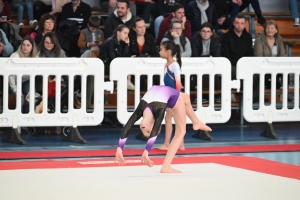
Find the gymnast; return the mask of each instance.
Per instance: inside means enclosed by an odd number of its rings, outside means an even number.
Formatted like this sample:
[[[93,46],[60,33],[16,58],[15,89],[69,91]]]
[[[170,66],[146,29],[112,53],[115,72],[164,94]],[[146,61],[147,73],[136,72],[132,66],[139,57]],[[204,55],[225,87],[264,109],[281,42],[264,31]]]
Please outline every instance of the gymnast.
[[[116,153],[116,162],[120,165],[125,165],[125,161],[122,154],[128,135],[129,131],[136,121],[143,117],[143,118],[140,124],[140,128],[145,137],[149,138],[141,159],[144,162],[150,167],[153,167],[153,162],[149,159],[148,155],[153,145],[160,130],[162,121],[163,120],[166,108],[172,109],[173,116],[175,121],[175,129],[176,127],[175,135],[169,147],[160,172],[163,173],[179,173],[181,172],[171,167],[171,163],[181,143],[186,132],[186,115],[189,117],[193,124],[193,129],[196,130],[212,131],[211,128],[200,121],[195,114],[190,102],[189,95],[167,86],[152,86],[145,94],[134,112],[131,116],[123,129]]]

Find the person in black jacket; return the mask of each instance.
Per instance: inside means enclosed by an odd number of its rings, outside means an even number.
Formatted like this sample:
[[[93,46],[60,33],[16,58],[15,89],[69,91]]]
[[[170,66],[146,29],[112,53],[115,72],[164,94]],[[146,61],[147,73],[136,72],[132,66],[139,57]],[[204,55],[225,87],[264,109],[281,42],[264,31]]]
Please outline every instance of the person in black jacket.
[[[193,37],[191,41],[192,51],[192,57],[207,57],[211,56],[215,57],[219,57],[221,56],[220,47],[220,43],[221,39],[217,34],[213,32],[213,28],[211,24],[207,22],[200,26],[199,33]]]
[[[130,5],[128,0],[119,0],[118,2],[117,9],[109,16],[105,22],[105,38],[108,38],[112,36],[114,31],[118,26],[118,25],[123,24],[129,27],[131,23],[134,18],[130,10]]]
[[[129,48],[129,44],[130,40],[128,36],[129,32],[129,28],[125,25],[121,24],[114,31],[113,36],[112,36],[105,40],[101,47],[99,57],[103,62],[105,67],[105,79],[109,79],[110,64],[112,60],[118,57],[129,57],[131,56]],[[127,84],[129,90],[134,90],[135,88],[131,81],[131,77],[129,74]]]
[[[217,12],[215,6],[211,3],[206,0],[196,0],[191,2],[187,5],[186,12],[186,18],[190,21],[192,29],[192,35],[196,35],[198,33],[199,29],[199,28],[203,23],[208,22],[213,25],[214,31],[218,30]]]
[[[217,13],[218,25],[220,29],[224,29],[225,30],[229,29],[232,25],[233,19],[229,18],[229,11],[227,3],[227,0],[209,0],[209,2],[211,2],[215,6]]]

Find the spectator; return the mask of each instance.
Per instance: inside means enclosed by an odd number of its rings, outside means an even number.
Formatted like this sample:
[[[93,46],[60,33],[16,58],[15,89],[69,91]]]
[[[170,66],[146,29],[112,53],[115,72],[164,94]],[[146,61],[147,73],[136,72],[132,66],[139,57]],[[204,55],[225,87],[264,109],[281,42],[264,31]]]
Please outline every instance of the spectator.
[[[114,11],[107,19],[105,23],[105,38],[108,38],[112,36],[113,35],[113,31],[121,24],[123,24],[129,27],[134,17],[131,12],[129,6],[129,1],[127,0],[119,0],[118,4],[117,5],[117,10]]]
[[[230,28],[228,32],[224,34],[221,43],[221,54],[222,56],[227,58],[231,62],[232,68],[232,80],[236,79],[236,65],[238,60],[243,57],[247,57],[253,56],[252,39],[251,35],[245,30],[245,26],[246,20],[244,16],[238,15],[237,15],[233,23],[233,28]]]
[[[62,8],[62,10],[61,21],[66,20],[69,18],[78,20],[78,21],[80,24],[79,28],[82,30],[86,28],[87,28],[87,24],[89,19],[91,15],[91,6],[85,3],[81,0],[71,0],[71,2],[70,3],[66,3]],[[77,40],[76,43],[77,45]]]
[[[131,55],[135,55],[137,57],[157,57],[158,55],[153,36],[150,34],[146,32],[146,28],[145,21],[141,18],[138,17],[132,20],[131,29],[129,34],[130,42]]]
[[[171,7],[175,5],[174,4],[178,3],[184,6],[185,8],[186,2],[185,4],[186,0],[159,0],[157,1],[158,9],[159,13],[158,14],[159,16],[155,19],[154,24],[154,28],[155,38],[159,37],[158,36],[160,25],[162,21],[164,18],[164,16],[171,13]]]
[[[9,42],[4,32],[0,29],[0,57],[9,57],[13,52],[13,47]]]
[[[33,10],[32,1],[30,0],[12,0],[11,3],[11,5],[12,9],[17,11],[17,17],[18,25],[20,26],[24,26],[23,22],[22,21],[23,17],[23,13],[24,9],[26,9],[28,14],[29,24],[29,25],[34,26],[36,26],[38,22],[33,17]]]
[[[51,12],[52,4],[51,6],[52,2],[51,0],[36,0],[38,1],[34,1],[33,6],[33,10],[34,18],[38,21],[40,20],[41,16],[47,13]]]
[[[39,50],[38,55],[40,57],[51,57],[55,58],[60,57],[66,57],[65,53],[61,48],[59,44],[58,40],[55,34],[51,32],[49,32],[45,34],[42,39],[41,42],[38,47]]]
[[[88,28],[85,29],[81,31],[80,36],[78,41],[78,45],[80,48],[80,53],[82,54],[87,50],[91,50],[92,54],[91,58],[92,57],[98,57],[100,50],[100,45],[101,47],[103,40],[104,42],[104,36],[103,31],[99,29],[100,23],[100,19],[96,16],[91,16],[88,23]]]
[[[48,14],[46,14],[42,16],[39,22],[38,29],[37,33],[34,39],[36,44],[39,45],[44,35],[49,32],[55,33],[56,29],[56,20],[55,16]]]
[[[180,46],[181,53],[181,57],[191,57],[192,53],[191,45],[189,39],[186,37],[185,36],[182,30],[182,21],[181,21],[177,19],[172,19],[172,21],[170,25],[169,30],[164,37],[161,42],[162,43],[169,40],[174,42],[175,44]]]
[[[118,0],[109,0],[109,4],[108,13],[109,17],[117,8]],[[136,3],[135,5],[136,0],[129,0],[129,4],[130,10],[133,16],[136,16]]]
[[[300,0],[289,0],[289,6],[291,13],[292,16],[294,20],[294,27],[299,27],[299,20],[300,4]]]
[[[16,52],[15,52],[9,57],[14,58],[32,58],[37,57],[37,48],[35,43],[33,39],[28,37],[22,40],[21,44]],[[29,92],[30,80],[30,76],[28,75],[23,75],[22,78],[22,93],[20,94],[25,94],[26,96]],[[9,86],[10,94],[11,92],[15,98],[16,96],[17,87],[16,76],[12,75],[11,75],[9,78]],[[29,112],[29,108],[28,105],[23,107],[24,103],[24,99],[23,95],[21,95],[21,99],[22,113],[27,113]]]
[[[285,56],[285,52],[283,43],[283,39],[279,34],[278,26],[276,22],[273,20],[269,20],[271,21],[266,22],[266,27],[265,25],[264,30],[259,33],[255,41],[254,46],[254,56],[261,57],[281,57]]]
[[[192,57],[207,57],[211,56],[215,57],[219,57],[221,56],[220,47],[220,43],[221,39],[218,35],[213,32],[213,28],[211,24],[207,22],[201,25],[199,30],[199,34],[195,35],[192,39],[191,41],[192,51]]]
[[[70,2],[72,0],[52,0],[52,11],[48,14],[54,15],[56,17],[57,21],[58,25],[61,20],[61,16],[62,8],[65,4]]]
[[[170,10],[171,12],[171,14],[169,14],[165,15],[159,27],[159,30],[158,35],[156,40],[156,44],[159,45],[160,45],[162,39],[168,30],[169,25],[170,27],[171,21],[174,17],[175,18],[181,21],[182,21],[183,32],[188,39],[191,39],[191,26],[190,22],[187,19],[186,20],[184,7],[180,4],[177,4],[177,3],[173,5]]]
[[[258,19],[258,25],[264,26],[266,22],[265,18],[262,15],[262,14],[259,2],[258,0],[230,0],[228,5],[231,12],[230,17],[232,18],[230,19],[235,19],[235,18],[238,14],[238,13],[242,11],[249,6],[250,3],[252,7],[255,12],[256,15]]]
[[[218,30],[218,26],[217,15],[216,9],[214,5],[206,0],[196,0],[191,2],[187,5],[186,12],[186,16],[189,21],[190,21],[192,29],[192,35],[194,35],[198,33],[200,27],[202,23],[209,22],[214,27],[214,31]]]
[[[123,24],[120,24],[115,30],[112,36],[106,39],[102,46],[101,47],[99,57],[104,63],[105,67],[105,79],[109,79],[109,67],[111,62],[114,58],[121,57],[130,57],[131,55],[129,49],[129,38],[128,36],[129,30],[127,26]],[[135,88],[131,81],[131,77],[129,76],[128,75],[127,88],[130,90],[134,90]]]
[[[225,30],[229,29],[232,25],[233,20],[230,18],[229,17],[229,11],[227,3],[227,0],[208,0],[215,6],[217,13],[217,19],[219,28]],[[219,36],[220,35],[220,31],[218,31]]]
[[[0,29],[2,29],[6,36],[9,41],[10,39],[10,27],[8,23],[6,22],[11,22],[12,18],[11,13],[11,8],[9,3],[5,0],[0,0],[0,14],[1,18],[0,19]]]

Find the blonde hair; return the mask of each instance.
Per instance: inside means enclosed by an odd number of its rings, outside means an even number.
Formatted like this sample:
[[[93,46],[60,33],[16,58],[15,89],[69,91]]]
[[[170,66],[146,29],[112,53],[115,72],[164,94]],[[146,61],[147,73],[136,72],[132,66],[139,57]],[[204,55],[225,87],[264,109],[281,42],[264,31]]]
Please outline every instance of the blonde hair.
[[[37,57],[38,53],[36,44],[34,40],[31,38],[27,37],[23,39],[17,51],[16,51],[21,59],[21,57],[25,57],[25,56],[22,50],[22,46],[24,41],[27,40],[31,43],[32,47],[32,49],[30,53],[29,57]]]
[[[277,31],[276,30],[275,36],[276,38],[279,34],[279,32],[278,25],[275,20],[271,20],[267,21],[264,27],[264,31],[266,35],[266,30],[267,26],[269,26],[274,25]]]

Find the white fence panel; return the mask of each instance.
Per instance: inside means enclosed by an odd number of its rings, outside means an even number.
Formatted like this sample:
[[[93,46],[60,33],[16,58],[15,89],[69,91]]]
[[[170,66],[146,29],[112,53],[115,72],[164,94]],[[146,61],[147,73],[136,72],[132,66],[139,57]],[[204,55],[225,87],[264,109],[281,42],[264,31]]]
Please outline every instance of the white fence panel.
[[[295,121],[300,121],[299,96],[299,85],[300,63],[300,58],[283,57],[279,58],[265,57],[244,57],[239,60],[237,64],[237,80],[244,79],[243,98],[243,110],[245,119],[250,122],[266,122],[270,123],[274,122]],[[253,103],[253,75],[259,73],[260,77],[259,84],[260,82],[259,95],[259,109],[254,111],[252,107]],[[283,74],[282,87],[282,108],[277,110],[276,106],[276,74]],[[288,97],[288,74],[294,74],[294,109],[289,109],[288,106],[287,95]],[[265,74],[271,74],[272,77],[271,82],[271,104],[266,106],[264,102],[265,92],[264,87],[265,83]]]
[[[239,82],[231,80],[231,66],[229,60],[225,58],[182,58],[183,65],[181,69],[181,74],[185,75],[185,92],[189,94],[190,82],[190,75],[197,75],[197,105],[196,114],[204,123],[223,123],[229,120],[231,113],[231,88],[239,88]],[[166,61],[160,58],[116,58],[111,62],[110,69],[110,79],[117,82],[117,116],[120,123],[125,124],[133,112],[127,112],[127,75],[134,75],[135,77],[135,89],[134,100],[136,109],[141,98],[140,93],[140,75],[148,75],[148,89],[153,85],[152,78],[155,75],[160,75],[160,84],[163,85],[163,74]],[[221,90],[222,94],[221,105],[221,110],[217,111],[214,108],[214,76],[220,73],[222,77]],[[209,107],[202,107],[202,75],[209,75],[209,98]],[[187,124],[192,122],[187,117]],[[140,124],[139,120],[136,124]]]
[[[113,84],[110,82],[104,82],[104,66],[102,60],[95,58],[0,58],[0,73],[3,77],[4,82],[3,87],[3,111],[0,115],[0,127],[11,127],[15,128],[21,126],[74,126],[72,127],[81,126],[97,125],[102,122],[104,110],[104,90],[113,90]],[[43,76],[43,94],[49,94],[48,93],[48,75],[55,75],[56,79],[56,86],[55,113],[47,113],[47,106],[43,106],[43,112],[37,115],[34,111],[35,76]],[[28,114],[23,114],[21,111],[21,84],[23,75],[30,75],[30,109]],[[16,99],[17,97],[16,109],[12,110],[8,109],[8,96],[9,88],[8,84],[10,75],[17,75],[17,90]],[[61,88],[60,84],[61,80],[61,76],[69,76],[68,103],[68,113],[61,113],[60,107],[61,101]],[[86,92],[87,84],[86,80],[89,75],[94,76],[94,110],[92,113],[88,113],[86,109]],[[74,76],[81,76],[81,109],[74,109]],[[43,95],[43,104],[48,105],[48,95]]]

